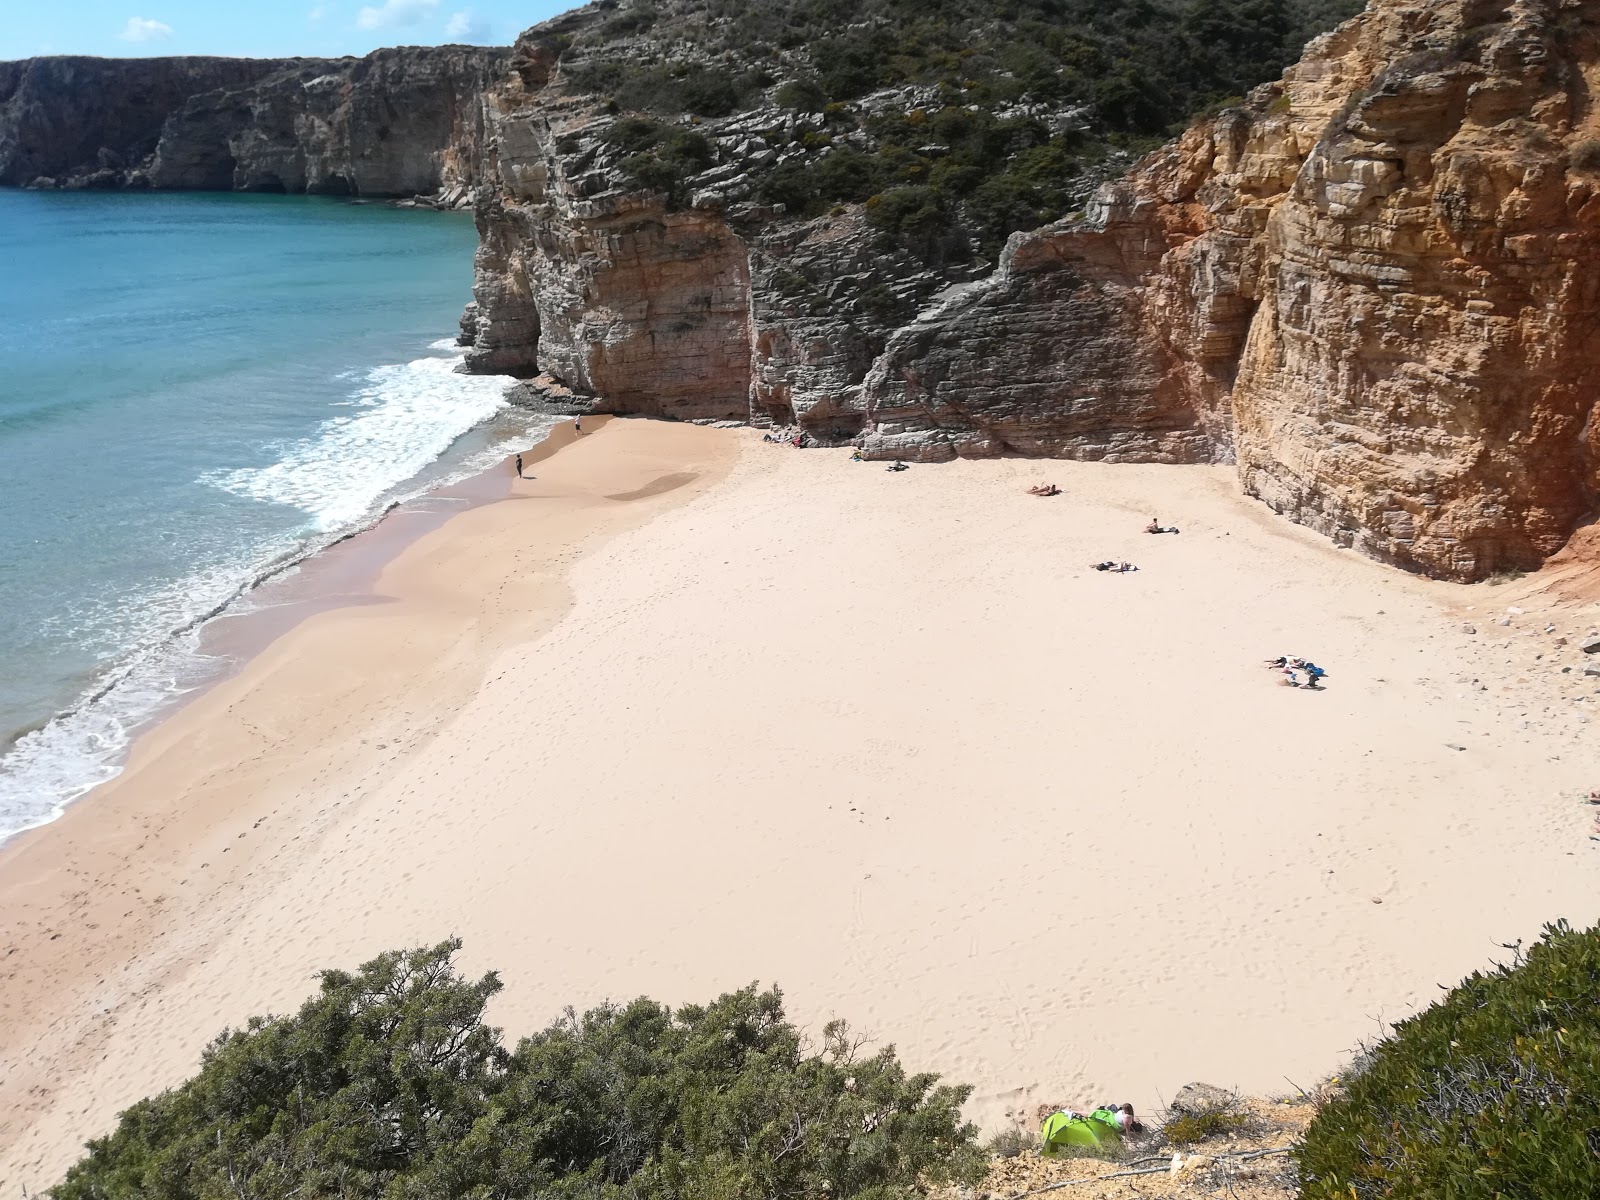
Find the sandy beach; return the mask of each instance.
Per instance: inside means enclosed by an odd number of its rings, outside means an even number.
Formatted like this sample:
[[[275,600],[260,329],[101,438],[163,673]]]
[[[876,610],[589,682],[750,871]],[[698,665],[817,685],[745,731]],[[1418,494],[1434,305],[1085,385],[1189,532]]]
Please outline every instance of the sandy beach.
[[[128,1103],[190,1075],[206,1042],[228,1024],[298,1006],[323,966],[351,966],[384,949],[462,936],[466,970],[498,969],[507,983],[491,1014],[514,1037],[603,999],[703,1000],[756,979],[783,985],[794,1017],[814,1026],[838,1014],[923,1069],[975,1084],[971,1116],[992,1127],[1037,1104],[1127,1099],[1146,1108],[1193,1078],[1265,1093],[1327,1075],[1350,1048],[1552,919],[1595,920],[1600,846],[1584,793],[1600,785],[1595,686],[1574,643],[1600,619],[1594,600],[1556,601],[1537,576],[1499,587],[1432,584],[1355,557],[1238,495],[1232,469],[998,460],[887,471],[837,452],[768,446],[755,431],[613,419],[535,465],[506,500],[470,508],[410,543],[373,581],[374,602],[315,612],[139,740],[125,774],[0,853],[0,1192],[43,1189]],[[1331,673],[1320,693],[1282,687],[1261,661],[1280,652],[1312,656]],[[1151,515],[1182,527],[1177,537],[1141,534]],[[1126,576],[1087,568],[1107,557],[1140,565]],[[1041,478],[1064,489],[1048,500],[1023,494]]]

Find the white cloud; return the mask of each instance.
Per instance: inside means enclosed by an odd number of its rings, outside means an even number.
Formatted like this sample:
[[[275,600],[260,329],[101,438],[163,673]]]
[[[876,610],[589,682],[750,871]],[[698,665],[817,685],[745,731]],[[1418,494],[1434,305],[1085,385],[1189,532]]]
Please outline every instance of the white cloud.
[[[364,7],[358,12],[357,25],[364,30],[373,30],[412,25],[421,21],[437,7],[439,0],[386,0],[382,7]]]
[[[486,42],[491,38],[488,22],[476,17],[471,9],[453,13],[447,22],[444,32],[446,38],[471,43]]]
[[[314,24],[318,24],[322,22],[327,13],[326,5],[320,4],[316,4],[309,12],[307,18],[308,22]]]
[[[138,17],[131,17],[118,37],[122,40],[133,42],[143,42],[168,38],[173,34],[173,29],[162,21]]]

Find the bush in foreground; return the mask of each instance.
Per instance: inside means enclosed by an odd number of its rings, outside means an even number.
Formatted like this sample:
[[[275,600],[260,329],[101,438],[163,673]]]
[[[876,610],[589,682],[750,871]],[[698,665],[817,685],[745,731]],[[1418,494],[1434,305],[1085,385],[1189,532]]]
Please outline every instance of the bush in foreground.
[[[1372,1051],[1343,1096],[1322,1109],[1308,1129],[1298,1158],[1305,1200],[1363,1200],[1380,1197],[1447,1197],[1451,1199],[1600,1196],[1600,929],[1574,931],[1562,921],[1546,928],[1542,940],[1511,966],[1472,975],[1433,1007],[1402,1023]]]
[[[891,1047],[865,1057],[842,1023],[828,1025],[820,1053],[808,1053],[800,1033],[785,1019],[780,992],[749,987],[705,1005],[672,1010],[647,999],[565,1016],[509,1053],[483,1017],[484,1004],[502,986],[493,972],[473,982],[455,972],[453,940],[428,950],[385,954],[354,973],[323,972],[320,992],[293,1017],[253,1018],[244,1030],[225,1032],[209,1047],[197,1077],[127,1110],[112,1135],[95,1141],[52,1194],[58,1200],[280,1200],[287,1196],[402,1199],[549,1197],[728,1200],[738,1197],[909,1197],[923,1183],[975,1181],[983,1169],[974,1128],[959,1117],[968,1088],[939,1086],[935,1075],[906,1075]]]

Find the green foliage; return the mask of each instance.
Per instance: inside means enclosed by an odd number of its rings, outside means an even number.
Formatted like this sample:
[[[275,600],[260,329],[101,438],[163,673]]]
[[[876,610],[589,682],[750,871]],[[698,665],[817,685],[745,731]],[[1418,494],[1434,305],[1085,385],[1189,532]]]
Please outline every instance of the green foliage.
[[[947,89],[948,99],[989,107],[1019,101],[1091,106],[1101,128],[1148,135],[1163,134],[1223,96],[1240,94],[1282,72],[1309,38],[1359,11],[1362,0],[770,0],[754,6],[743,0],[701,0],[675,31],[695,43],[693,64],[631,63],[600,53],[611,40],[643,31],[659,33],[663,21],[650,5],[636,5],[602,23],[587,48],[593,56],[575,82],[642,111],[717,113],[689,106],[689,91],[673,85],[672,76],[714,71],[706,59],[750,61],[777,54],[799,70],[775,98],[781,106],[817,112],[824,101],[849,102],[879,88],[919,83]]]
[[[1168,1141],[1175,1145],[1190,1145],[1232,1132],[1242,1127],[1246,1122],[1245,1115],[1221,1110],[1212,1110],[1198,1113],[1184,1113],[1174,1116],[1162,1126],[1162,1133]]]
[[[1039,1145],[1039,1137],[1033,1132],[1018,1125],[1013,1125],[992,1136],[984,1146],[984,1151],[992,1157],[1006,1159],[1037,1152]]]
[[[573,69],[570,82],[579,89],[608,95],[626,110],[671,114],[685,113],[706,117],[723,117],[750,106],[773,79],[762,69],[738,71],[700,63],[662,62],[643,66],[615,61],[604,61]]]
[[[613,97],[623,110],[715,118],[767,101],[791,112],[824,115],[825,130],[803,129],[794,135],[807,157],[756,171],[757,199],[801,216],[817,217],[836,204],[876,200],[869,216],[890,240],[935,262],[996,256],[1010,234],[1049,223],[1078,208],[1096,183],[1180,130],[1191,116],[1234,101],[1293,62],[1306,39],[1360,9],[1362,0],[763,0],[702,0],[658,11],[640,0],[581,38],[583,57],[567,71],[569,84]],[[938,100],[912,113],[860,103],[869,93],[907,84],[931,90]],[[660,188],[674,178],[671,166],[647,160],[629,166],[635,178]],[[1060,121],[1018,115],[1024,106],[1034,112],[1077,115]],[[607,53],[607,46],[621,36],[632,35],[628,53]]]
[[[52,1194],[58,1200],[277,1200],[290,1196],[337,1196],[352,1200],[486,1200],[532,1196],[594,1200],[762,1197],[913,1197],[924,1183],[974,1182],[983,1171],[973,1128],[958,1115],[969,1089],[939,1086],[934,1075],[907,1075],[890,1048],[866,1056],[841,1022],[828,1025],[820,1053],[810,1053],[784,1014],[780,993],[749,988],[675,1012],[647,999],[565,1016],[509,1054],[482,1019],[484,1003],[501,987],[493,973],[471,982],[453,971],[457,941],[429,949],[383,955],[354,974],[324,972],[321,991],[293,1017],[257,1019],[213,1042],[195,1079],[127,1110],[111,1136],[95,1141]]]
[[[708,138],[696,131],[640,117],[625,117],[613,123],[606,133],[606,140],[624,154],[620,167],[638,187],[666,193],[669,208],[681,207],[687,200],[687,179],[708,167],[715,161],[715,149]]]
[[[252,1019],[243,1031],[226,1031],[205,1051],[201,1073],[182,1087],[139,1102],[124,1113],[114,1134],[96,1141],[53,1194],[59,1200],[135,1197],[163,1200],[231,1195],[266,1200],[301,1190],[310,1195],[381,1195],[398,1182],[429,1177],[486,1115],[509,1061],[495,1031],[481,1023],[483,1005],[502,986],[492,973],[472,982],[458,977],[449,964],[456,942],[429,950],[387,954],[365,965],[359,973],[323,972],[320,992],[292,1019]]]
[[[1586,139],[1575,144],[1570,150],[1568,156],[1569,166],[1574,170],[1586,172],[1600,172],[1600,140]]]
[[[886,284],[879,282],[866,287],[856,298],[856,304],[880,323],[887,325],[897,324],[911,315],[909,305],[892,291]]]
[[[821,112],[828,102],[827,94],[814,79],[804,78],[786,81],[774,91],[774,100],[782,108],[806,112]]]
[[[870,199],[866,206],[867,221],[925,258],[937,257],[940,243],[954,232],[953,214],[946,205],[944,196],[938,189],[921,185],[890,188]]]
[[[1575,931],[1562,922],[1547,927],[1541,940],[1512,966],[1472,975],[1431,1008],[1401,1023],[1375,1048],[1342,1097],[1325,1106],[1309,1127],[1297,1159],[1306,1200],[1365,1200],[1380,1197],[1448,1197],[1452,1200],[1493,1200],[1498,1197],[1574,1197],[1600,1194],[1600,930]]]

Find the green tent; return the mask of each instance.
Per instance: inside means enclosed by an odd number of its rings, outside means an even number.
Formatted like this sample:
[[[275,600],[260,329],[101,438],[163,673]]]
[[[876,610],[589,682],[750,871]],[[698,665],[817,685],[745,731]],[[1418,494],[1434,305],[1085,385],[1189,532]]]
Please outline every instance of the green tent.
[[[1072,1147],[1114,1147],[1120,1145],[1121,1134],[1114,1111],[1100,1109],[1086,1116],[1063,1111],[1054,1113],[1044,1121],[1041,1131],[1042,1154],[1047,1157],[1070,1153]]]

